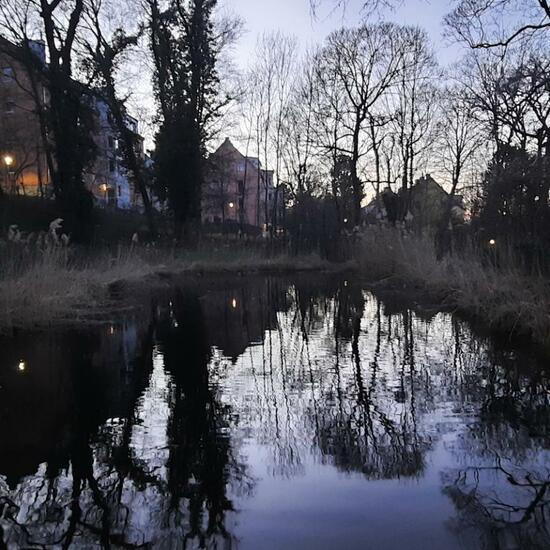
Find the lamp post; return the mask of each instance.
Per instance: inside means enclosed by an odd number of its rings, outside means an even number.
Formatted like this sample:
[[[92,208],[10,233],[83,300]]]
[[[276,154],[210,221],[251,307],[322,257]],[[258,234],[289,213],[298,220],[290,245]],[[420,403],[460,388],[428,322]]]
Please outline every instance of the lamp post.
[[[107,184],[106,185],[105,183],[100,185],[100,189],[103,191],[104,195],[104,200],[106,207],[108,202],[107,199],[107,193],[109,188]]]
[[[3,159],[5,166],[5,192],[8,193],[9,191],[9,179],[10,169],[14,162],[14,158],[11,155],[7,154],[3,157]]]

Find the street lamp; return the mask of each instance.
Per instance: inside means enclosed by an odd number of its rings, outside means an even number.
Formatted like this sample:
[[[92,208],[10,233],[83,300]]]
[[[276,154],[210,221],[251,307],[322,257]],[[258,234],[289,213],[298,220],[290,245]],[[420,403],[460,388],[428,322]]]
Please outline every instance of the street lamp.
[[[104,183],[100,185],[100,190],[103,191],[105,204],[107,204],[107,193],[109,188],[107,184],[105,183]]]
[[[5,166],[5,188],[6,192],[9,192],[9,183],[10,167],[14,164],[14,159],[12,155],[6,154],[3,158],[3,159]]]

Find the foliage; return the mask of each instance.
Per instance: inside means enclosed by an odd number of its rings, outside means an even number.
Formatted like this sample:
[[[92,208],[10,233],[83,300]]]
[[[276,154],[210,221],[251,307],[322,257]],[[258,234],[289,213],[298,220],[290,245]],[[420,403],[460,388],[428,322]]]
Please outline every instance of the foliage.
[[[547,191],[546,177],[544,167],[547,161],[516,147],[504,145],[495,155],[485,175],[476,206],[476,223],[480,230],[480,237],[487,239],[493,238],[500,242],[509,242],[521,255],[523,264],[530,269],[549,268],[547,254],[550,244],[550,206],[545,198]]]
[[[201,212],[201,193],[204,176],[203,163],[206,156],[207,124],[219,113],[220,103],[216,101],[218,80],[216,65],[219,52],[213,25],[212,16],[217,0],[171,0],[163,10],[157,0],[149,0],[149,13],[150,44],[155,66],[155,93],[159,109],[160,126],[157,134],[155,155],[157,186],[167,195],[174,217],[177,237],[181,236],[182,229],[190,238],[200,222]]]

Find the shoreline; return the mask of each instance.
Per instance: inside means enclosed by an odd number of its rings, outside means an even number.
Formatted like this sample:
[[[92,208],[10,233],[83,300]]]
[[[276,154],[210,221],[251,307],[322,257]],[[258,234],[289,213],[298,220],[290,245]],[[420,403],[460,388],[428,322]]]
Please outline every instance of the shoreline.
[[[71,259],[67,250],[54,250],[32,259],[25,268],[7,275],[6,269],[0,282],[0,335],[23,329],[47,330],[61,327],[109,322],[113,316],[128,314],[140,307],[156,293],[166,290],[191,277],[240,276],[291,276],[305,274],[324,276],[349,274],[361,281],[365,288],[385,300],[401,299],[416,313],[449,312],[507,338],[527,341],[550,353],[550,283],[545,280],[483,266],[474,258],[449,257],[442,261],[435,260],[433,249],[425,240],[404,237],[396,232],[387,230],[366,234],[356,253],[356,259],[343,263],[333,263],[314,255],[265,257],[251,250],[229,249],[176,253],[167,250],[135,249],[119,250],[115,256],[104,251],[97,251],[85,258]]]
[[[76,268],[67,266],[56,257],[45,262],[34,265],[19,276],[13,276],[0,280],[0,334],[27,329],[45,330],[77,324],[82,325],[107,322],[114,316],[134,311],[156,293],[177,286],[177,282],[191,277],[228,276],[281,276],[308,273],[323,275],[333,275],[358,272],[358,264],[354,261],[338,264],[326,261],[315,255],[295,257],[281,256],[269,258],[243,257],[237,253],[232,261],[213,258],[190,261],[175,259],[157,263],[133,255],[116,259],[101,256],[98,266]]]
[[[396,230],[387,230],[376,232],[364,242],[360,263],[369,285],[374,291],[406,295],[409,302],[418,303],[419,307],[453,313],[470,322],[483,326],[488,330],[511,339],[521,339],[540,347],[550,354],[550,281],[544,277],[525,275],[513,262],[499,267],[483,262],[478,254],[448,256],[437,261],[432,243],[429,239],[401,235]]]

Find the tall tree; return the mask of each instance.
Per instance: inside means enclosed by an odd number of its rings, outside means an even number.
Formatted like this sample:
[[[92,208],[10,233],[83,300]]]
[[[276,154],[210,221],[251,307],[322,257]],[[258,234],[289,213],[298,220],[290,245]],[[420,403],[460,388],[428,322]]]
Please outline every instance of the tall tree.
[[[435,133],[435,115],[437,107],[437,94],[435,82],[439,74],[436,61],[426,32],[416,27],[402,27],[401,31],[404,53],[401,59],[401,67],[395,87],[395,93],[388,97],[388,111],[392,114],[393,124],[399,147],[401,165],[402,189],[405,191],[413,185],[417,166],[422,156],[426,155],[434,141]]]
[[[364,25],[356,29],[343,29],[330,35],[323,50],[322,56],[324,63],[333,66],[337,87],[341,90],[343,101],[343,110],[339,115],[342,122],[343,136],[342,144],[339,148],[341,153],[351,156],[351,178],[354,200],[353,223],[358,226],[361,221],[361,205],[364,195],[363,183],[360,178],[359,163],[368,150],[362,136],[371,116],[375,114],[384,96],[394,84],[402,69],[402,62],[406,43],[402,39],[401,28],[392,24]]]
[[[226,103],[226,98],[220,100],[217,94],[218,80],[216,64],[223,40],[215,33],[213,15],[217,0],[170,0],[164,8],[158,0],[148,0],[150,40],[155,69],[156,96],[159,107],[160,125],[156,141],[156,176],[161,187],[166,188],[170,206],[174,215],[176,238],[183,237],[190,242],[196,240],[201,218],[201,198],[208,133],[208,125]]]
[[[93,84],[97,87],[108,107],[117,133],[124,164],[140,194],[147,219],[150,233],[153,239],[157,233],[153,210],[148,188],[148,176],[143,153],[140,149],[140,138],[129,125],[126,103],[128,98],[120,96],[116,82],[117,74],[123,59],[130,49],[137,45],[142,29],[134,34],[128,34],[121,28],[114,29],[109,36],[106,28],[106,21],[109,17],[106,6],[99,0],[90,0],[85,13],[85,18],[90,39],[83,41],[87,54],[85,65],[89,72]]]

